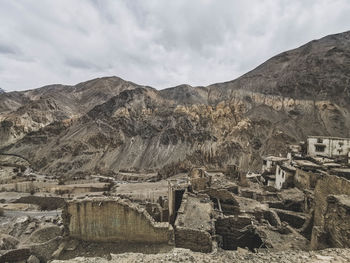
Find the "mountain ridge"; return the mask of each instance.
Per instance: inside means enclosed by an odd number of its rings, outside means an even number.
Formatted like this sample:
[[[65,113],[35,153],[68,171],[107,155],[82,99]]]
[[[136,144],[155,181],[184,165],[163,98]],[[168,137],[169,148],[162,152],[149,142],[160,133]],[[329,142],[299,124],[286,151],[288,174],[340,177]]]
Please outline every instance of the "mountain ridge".
[[[298,48],[276,55],[253,70],[232,81],[214,84],[205,87],[184,85],[158,90],[113,77],[98,78],[72,86],[50,85],[40,89],[17,93],[8,93],[0,95],[0,101],[15,101],[0,108],[0,147],[5,151],[23,155],[29,158],[38,170],[47,173],[69,176],[82,173],[116,173],[120,170],[161,171],[160,173],[168,174],[177,169],[184,169],[193,166],[206,166],[210,168],[221,168],[228,164],[236,164],[244,171],[259,169],[262,156],[288,151],[288,145],[304,140],[309,135],[328,135],[350,137],[350,31],[344,33],[328,36],[316,41],[312,41]]]

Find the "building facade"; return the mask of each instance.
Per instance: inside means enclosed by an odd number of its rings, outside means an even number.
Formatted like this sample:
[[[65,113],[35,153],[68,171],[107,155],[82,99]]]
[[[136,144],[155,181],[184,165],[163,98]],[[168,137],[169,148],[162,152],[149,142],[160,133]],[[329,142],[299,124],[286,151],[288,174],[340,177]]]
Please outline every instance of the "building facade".
[[[310,156],[320,156],[331,157],[348,156],[348,155],[350,151],[350,138],[329,137],[321,136],[310,136],[307,140],[307,154]]]
[[[295,168],[291,166],[283,165],[277,165],[276,169],[275,180],[275,188],[279,190],[283,188],[294,187],[294,182]]]

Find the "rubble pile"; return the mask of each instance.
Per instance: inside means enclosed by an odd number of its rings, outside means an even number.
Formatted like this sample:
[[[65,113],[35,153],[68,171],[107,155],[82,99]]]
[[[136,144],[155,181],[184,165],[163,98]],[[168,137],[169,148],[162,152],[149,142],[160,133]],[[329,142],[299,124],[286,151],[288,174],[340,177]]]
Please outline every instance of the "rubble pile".
[[[261,173],[245,173],[232,164],[224,170],[209,170],[204,167],[194,167],[187,173],[183,173],[153,182],[135,181],[118,181],[103,177],[103,182],[111,185],[99,192],[92,186],[92,180],[101,180],[101,176],[82,178],[57,184],[75,189],[69,193],[51,194],[44,188],[34,193],[28,193],[26,188],[18,188],[18,192],[8,192],[0,193],[0,206],[4,211],[1,221],[0,252],[0,261],[39,260],[43,262],[54,259],[71,260],[77,256],[102,257],[93,259],[101,262],[105,260],[134,260],[138,261],[142,258],[146,262],[160,259],[174,261],[210,262],[214,260],[241,260],[245,262],[291,262],[339,260],[348,258],[350,242],[349,218],[350,210],[350,182],[348,178],[349,156],[338,155],[341,151],[332,151],[315,155],[308,144],[309,152],[302,152],[303,147],[291,146],[292,151],[285,157],[268,156],[264,159]],[[335,257],[312,251],[327,248],[344,248],[344,250],[329,250]],[[35,181],[46,180],[31,172]],[[314,146],[320,147],[320,139],[318,136]],[[283,258],[288,255],[296,255],[296,258]],[[144,253],[140,256],[131,252]],[[333,138],[323,138],[322,140],[333,140]],[[340,139],[336,137],[338,147]],[[14,179],[8,178],[6,183]],[[149,253],[158,255],[144,255]]]

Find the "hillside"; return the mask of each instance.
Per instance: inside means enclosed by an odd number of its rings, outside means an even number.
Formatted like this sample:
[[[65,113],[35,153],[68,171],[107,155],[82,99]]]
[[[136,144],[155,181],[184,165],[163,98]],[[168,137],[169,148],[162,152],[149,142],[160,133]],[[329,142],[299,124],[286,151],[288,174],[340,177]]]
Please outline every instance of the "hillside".
[[[159,91],[150,87],[141,86],[114,77],[97,79],[72,86],[53,85],[30,91],[0,94],[0,144],[3,151],[20,154],[30,159],[36,168],[43,172],[60,175],[72,175],[82,173],[114,173],[120,170],[146,170],[159,171],[165,174],[177,169],[198,165],[214,168],[223,167],[227,164],[237,164],[244,171],[259,169],[262,155],[286,152],[289,144],[305,140],[308,135],[326,135],[350,137],[350,31],[310,42],[296,49],[279,54],[236,80],[203,87],[194,87],[183,85]]]

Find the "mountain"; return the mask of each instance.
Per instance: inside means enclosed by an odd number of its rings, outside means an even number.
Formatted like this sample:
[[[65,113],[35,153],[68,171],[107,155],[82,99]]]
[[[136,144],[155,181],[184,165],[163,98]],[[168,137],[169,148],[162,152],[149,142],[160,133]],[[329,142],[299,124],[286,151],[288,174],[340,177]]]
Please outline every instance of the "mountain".
[[[104,102],[126,89],[132,89],[141,86],[128,82],[116,77],[95,79],[72,86],[58,85],[52,85],[32,90],[21,92],[10,92],[0,95],[0,119],[1,123],[0,130],[0,147],[13,143],[24,137],[28,133],[34,132],[50,124],[57,122],[68,122],[77,119],[89,111],[95,106]]]
[[[5,93],[5,90],[0,87],[0,94]]]
[[[161,175],[167,176],[177,170],[181,170],[196,165],[218,168],[223,167],[227,164],[236,164],[244,171],[260,169],[261,157],[268,154],[286,153],[289,145],[306,139],[308,135],[326,135],[350,137],[350,31],[339,34],[331,35],[275,56],[253,70],[235,80],[203,87],[194,87],[185,85],[159,90],[125,81],[115,77],[101,78],[71,86],[53,85],[30,91],[0,94],[0,143],[1,151],[23,155],[33,163],[34,167],[42,172],[64,176],[93,173],[112,174],[120,170],[141,171],[160,171]]]

